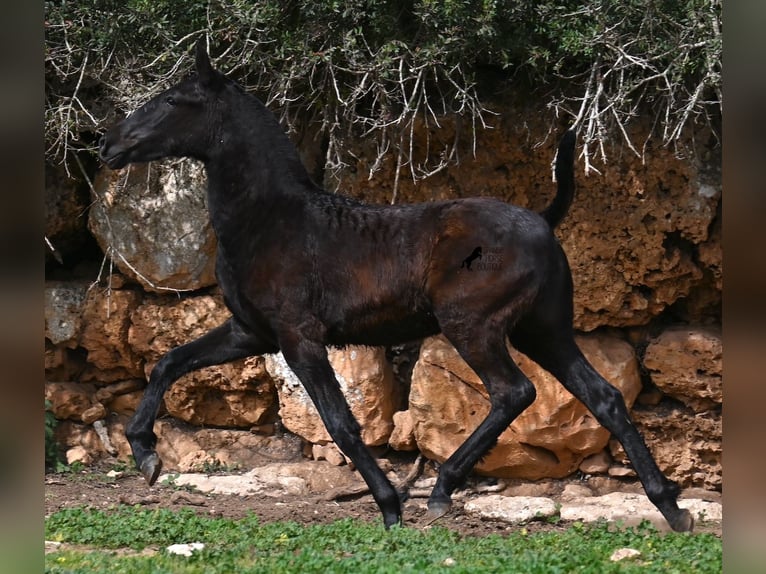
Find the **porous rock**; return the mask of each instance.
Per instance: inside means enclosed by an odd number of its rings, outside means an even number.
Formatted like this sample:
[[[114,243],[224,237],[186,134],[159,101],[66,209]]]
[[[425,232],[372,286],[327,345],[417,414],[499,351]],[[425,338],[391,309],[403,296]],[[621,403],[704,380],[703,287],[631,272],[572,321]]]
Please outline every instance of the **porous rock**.
[[[584,458],[603,449],[609,440],[609,432],[598,424],[589,411],[549,374],[523,355],[513,349],[512,356],[537,388],[537,399],[500,436],[498,443],[476,466],[476,472],[492,476],[536,479],[547,477],[563,477],[576,470]],[[413,420],[418,448],[428,458],[443,462],[462,444],[488,414],[490,407],[487,394],[477,375],[469,368],[442,335],[425,340],[413,373],[410,397],[410,410]],[[591,335],[578,337],[578,344],[597,370],[621,391],[628,406],[632,405],[641,387],[637,363],[632,347],[624,341],[609,336]]]
[[[668,329],[651,341],[646,350],[644,364],[649,371],[653,382],[663,393],[679,400],[697,412],[703,412],[722,404],[722,338],[719,330],[706,327],[674,327]]]
[[[84,384],[73,382],[46,382],[45,387],[45,399],[50,402],[50,410],[56,418],[61,420],[69,419],[81,421],[83,414],[94,405],[94,401],[95,387],[90,384]]]
[[[45,299],[44,305],[45,319],[45,337],[54,345],[61,345],[71,348],[77,345],[81,330],[82,314],[88,288],[88,284],[84,282],[74,282],[46,282],[44,295]]]
[[[98,287],[88,291],[82,314],[82,331],[79,343],[87,352],[88,366],[81,378],[101,384],[143,376],[143,359],[133,351],[128,342],[128,331],[130,327],[130,316],[140,303],[141,297],[140,293],[127,289],[113,289]]]
[[[637,427],[642,434],[659,467],[669,478],[678,482],[683,487],[700,487],[709,490],[720,490],[722,486],[722,415],[714,411],[695,413],[681,407],[662,405],[654,409],[635,409],[632,413],[632,417]],[[610,441],[609,446],[612,457],[619,463],[625,464],[629,463],[623,448],[615,441]]]

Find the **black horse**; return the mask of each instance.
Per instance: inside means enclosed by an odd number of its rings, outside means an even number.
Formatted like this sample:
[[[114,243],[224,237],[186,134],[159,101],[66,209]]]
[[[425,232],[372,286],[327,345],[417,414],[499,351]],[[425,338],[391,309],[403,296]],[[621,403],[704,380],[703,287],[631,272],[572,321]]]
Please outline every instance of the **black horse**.
[[[100,143],[101,159],[112,168],[173,156],[195,158],[204,162],[207,172],[209,213],[218,240],[217,279],[233,317],[200,338],[170,351],[156,364],[141,402],[126,431],[137,466],[151,485],[161,471],[153,425],[164,393],[177,378],[193,370],[249,356],[280,351],[311,396],[330,435],[363,476],[381,510],[386,527],[401,523],[401,498],[361,441],[358,424],[352,415],[328,361],[326,347],[354,344],[381,346],[419,339],[442,332],[486,386],[491,402],[490,414],[443,465],[428,503],[430,516],[438,517],[450,510],[452,494],[478,460],[496,444],[498,436],[536,398],[535,388],[510,357],[505,338],[546,369],[571,391],[624,446],[649,496],[675,530],[686,531],[693,528],[691,513],[677,507],[678,486],[663,475],[632,422],[619,391],[602,378],[585,359],[573,338],[572,280],[566,257],[552,231],[564,217],[573,198],[575,133],[569,130],[560,141],[556,164],[558,190],[550,206],[540,214],[487,197],[398,206],[371,205],[324,191],[311,181],[296,151],[271,112],[259,100],[213,69],[201,41],[196,47],[196,75],[158,95],[104,135]],[[460,273],[461,260],[478,244],[502,255],[503,265],[490,273]]]

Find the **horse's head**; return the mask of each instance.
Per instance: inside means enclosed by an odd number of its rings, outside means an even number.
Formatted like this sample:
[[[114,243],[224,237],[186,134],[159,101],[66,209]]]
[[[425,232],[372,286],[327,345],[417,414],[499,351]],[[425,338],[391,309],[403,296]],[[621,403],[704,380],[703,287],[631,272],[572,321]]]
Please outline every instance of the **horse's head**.
[[[215,116],[214,109],[220,92],[225,82],[224,76],[213,69],[202,41],[198,41],[196,47],[195,63],[197,74],[163,92],[146,103],[121,122],[110,129],[99,141],[100,158],[111,168],[118,169],[130,163],[151,161],[167,157],[193,157],[204,161],[211,137],[216,137],[210,123]]]

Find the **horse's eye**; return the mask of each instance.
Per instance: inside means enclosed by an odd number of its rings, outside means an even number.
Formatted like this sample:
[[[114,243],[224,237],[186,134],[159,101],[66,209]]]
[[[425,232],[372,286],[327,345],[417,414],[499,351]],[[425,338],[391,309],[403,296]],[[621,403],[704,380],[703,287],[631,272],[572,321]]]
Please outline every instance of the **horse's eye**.
[[[176,101],[175,100],[172,96],[168,96],[165,100],[166,104],[172,107],[176,105]]]

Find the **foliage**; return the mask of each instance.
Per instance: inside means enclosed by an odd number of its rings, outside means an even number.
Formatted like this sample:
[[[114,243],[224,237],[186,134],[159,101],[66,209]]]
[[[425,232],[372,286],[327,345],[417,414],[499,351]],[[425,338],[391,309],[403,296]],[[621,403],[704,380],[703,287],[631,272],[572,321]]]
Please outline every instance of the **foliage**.
[[[46,539],[96,546],[90,551],[63,550],[46,556],[46,572],[128,572],[136,574],[146,572],[354,572],[526,572],[530,574],[556,572],[653,572],[672,573],[721,572],[721,540],[709,534],[660,534],[647,522],[638,527],[619,530],[602,525],[588,526],[578,523],[564,531],[531,533],[522,527],[504,536],[464,537],[439,526],[424,530],[398,527],[386,532],[381,526],[348,519],[325,525],[303,526],[293,523],[261,524],[255,515],[239,520],[199,516],[190,510],[174,511],[119,507],[109,511],[77,509],[61,510],[46,519]],[[140,552],[148,547],[165,548],[172,543],[204,542],[205,549],[189,557],[172,556],[162,550],[155,553]],[[636,548],[642,555],[637,561],[614,563],[608,559],[615,550],[624,547]],[[114,551],[129,548],[132,552]]]
[[[349,133],[375,139],[379,155],[372,172],[390,155],[416,179],[428,176],[458,159],[456,141],[440,150],[416,151],[412,135],[416,125],[437,126],[444,115],[462,118],[470,133],[487,124],[488,112],[476,86],[482,69],[503,70],[508,78],[529,78],[544,87],[553,114],[566,114],[582,126],[586,145],[597,145],[605,158],[603,143],[614,129],[633,147],[625,126],[649,105],[662,123],[661,136],[664,143],[674,142],[699,115],[721,112],[721,0],[590,0],[584,3],[567,0],[521,1],[481,0],[287,0],[216,0],[211,2],[172,0],[59,0],[46,2],[46,126],[49,158],[63,160],[72,149],[92,147],[96,134],[112,121],[114,108],[122,115],[191,69],[190,44],[202,36],[212,43],[216,65],[262,96],[280,115],[287,128],[297,130],[309,120],[318,121],[328,142],[326,162],[330,170],[344,166],[350,159],[342,142]],[[569,88],[557,87],[563,78]],[[586,160],[594,153],[586,147]]]
[[[46,469],[50,468],[59,470],[61,463],[58,454],[58,445],[55,436],[55,431],[57,423],[57,419],[51,410],[51,403],[46,399],[45,403],[44,424],[44,437],[45,465]]]

